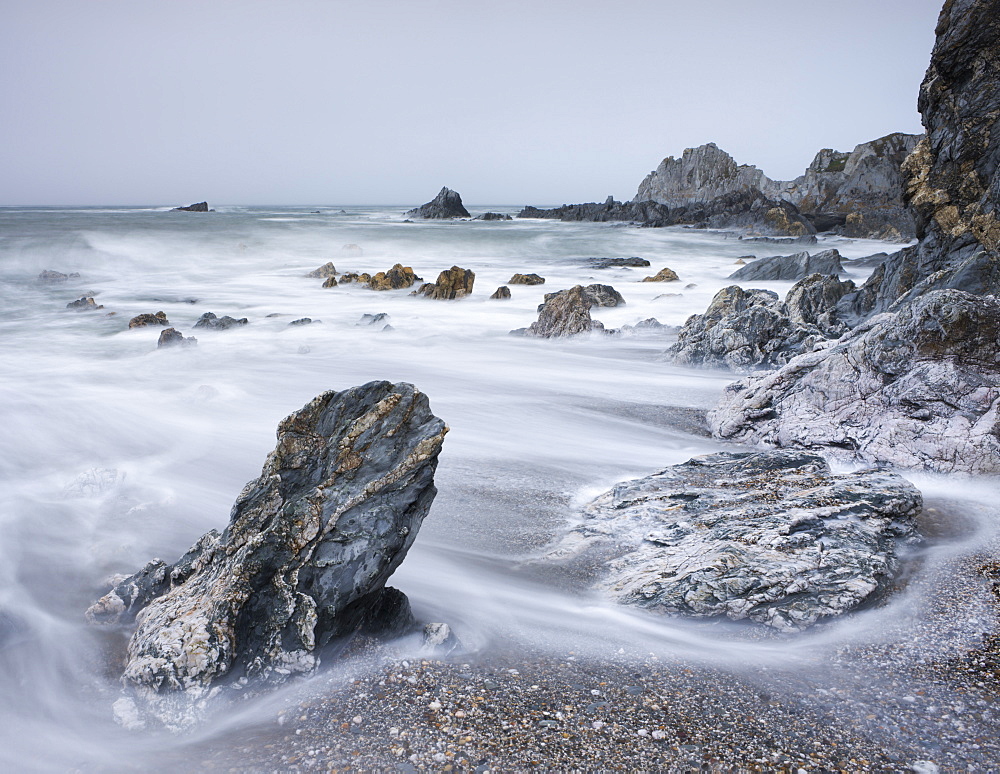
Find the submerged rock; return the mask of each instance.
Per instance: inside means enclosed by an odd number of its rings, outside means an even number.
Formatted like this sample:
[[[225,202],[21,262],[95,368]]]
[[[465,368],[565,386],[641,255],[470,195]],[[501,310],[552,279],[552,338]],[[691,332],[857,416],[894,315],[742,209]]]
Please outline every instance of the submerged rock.
[[[316,323],[321,323],[321,320],[315,320],[311,318],[307,317],[302,317],[304,318],[299,318],[288,323],[288,327],[299,327],[309,325]]]
[[[144,327],[152,325],[159,325],[166,326],[170,324],[164,311],[159,311],[154,314],[148,313],[144,313],[131,318],[128,324],[129,329]]]
[[[375,632],[399,633],[413,623],[405,595],[384,585],[410,548],[436,492],[432,479],[447,426],[431,413],[426,397],[411,385],[375,382],[343,391],[324,393],[279,423],[277,446],[267,459],[260,477],[247,485],[237,499],[225,532],[209,531],[173,566],[155,559],[140,572],[119,582],[86,613],[93,623],[135,622],[122,680],[126,692],[119,713],[127,723],[156,720],[174,729],[192,724],[214,688],[250,681],[280,682],[293,673],[314,670],[325,646],[362,628]]]
[[[894,313],[881,314],[846,335],[831,347],[797,357],[781,369],[729,385],[709,421],[717,436],[748,443],[764,443],[784,447],[833,448],[868,461],[947,472],[1000,473],[1000,368],[997,343],[1000,338],[1000,300],[949,290],[934,291]]]
[[[534,273],[528,274],[518,274],[513,275],[508,282],[508,285],[537,285],[544,284],[545,279],[539,275]]]
[[[365,313],[356,324],[358,326],[376,326],[388,324],[390,317],[388,313],[379,313],[373,314]]]
[[[214,330],[227,330],[231,328],[244,326],[248,324],[248,318],[241,318],[237,319],[227,315],[220,318],[210,312],[206,312],[195,323],[193,327],[198,328]]]
[[[839,252],[835,249],[829,249],[813,254],[802,252],[786,256],[774,256],[757,259],[737,270],[728,277],[732,280],[747,281],[767,281],[798,280],[815,273],[828,275],[844,273]]]
[[[410,210],[405,213],[405,217],[416,217],[426,219],[449,219],[459,217],[470,217],[468,210],[464,207],[459,193],[444,186],[434,199],[416,208]]]
[[[75,309],[80,311],[97,310],[103,309],[104,305],[99,305],[93,297],[81,297],[80,299],[67,303],[67,308]]]
[[[180,346],[193,346],[197,344],[197,339],[193,337],[184,337],[182,333],[178,331],[174,328],[170,327],[165,329],[160,333],[157,344],[157,348]]]
[[[462,298],[472,293],[476,274],[473,271],[454,266],[449,269],[441,272],[438,277],[436,283],[426,283],[411,295],[422,295],[435,299],[448,300]]]
[[[475,217],[474,220],[493,221],[508,221],[513,219],[511,215],[492,212],[487,212]]]
[[[69,274],[53,270],[45,269],[39,273],[38,278],[39,281],[48,282],[61,282],[73,278],[79,278],[81,274],[74,272]]]
[[[627,258],[591,258],[587,259],[588,264],[593,268],[598,269],[625,267],[647,267],[651,265],[648,260],[637,257],[629,257]]]
[[[871,470],[833,476],[822,457],[802,452],[775,451],[754,453],[720,453],[698,457],[648,477],[619,484],[585,507],[582,520],[548,556],[560,560],[601,557],[604,572],[599,586],[620,603],[639,606],[661,613],[749,620],[785,631],[794,631],[847,612],[874,599],[890,584],[898,568],[897,543],[915,533],[914,519],[923,507],[918,490],[896,474]]]
[[[324,278],[322,279],[333,277],[338,273],[333,262],[328,262],[323,265],[309,272],[305,276],[309,278]]]
[[[368,284],[371,289],[379,291],[399,289],[410,287],[421,278],[416,276],[411,267],[404,266],[398,263],[386,272],[378,272],[368,280]]]
[[[511,299],[511,292],[507,286],[500,286],[490,297],[490,299],[497,300]]]

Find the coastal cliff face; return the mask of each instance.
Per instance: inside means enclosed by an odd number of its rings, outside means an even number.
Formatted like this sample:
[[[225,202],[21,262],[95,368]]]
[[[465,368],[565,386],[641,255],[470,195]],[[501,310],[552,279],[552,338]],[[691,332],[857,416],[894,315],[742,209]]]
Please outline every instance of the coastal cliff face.
[[[765,198],[794,205],[817,230],[836,229],[849,236],[903,240],[916,234],[914,217],[906,211],[903,202],[904,177],[900,166],[917,144],[921,136],[897,133],[857,146],[850,154],[828,149],[820,150],[803,175],[791,181],[774,181],[753,165],[738,165],[732,157],[713,143],[685,150],[680,159],[668,157],[641,182],[635,201],[651,201],[671,207],[688,207],[736,194],[761,193]]]

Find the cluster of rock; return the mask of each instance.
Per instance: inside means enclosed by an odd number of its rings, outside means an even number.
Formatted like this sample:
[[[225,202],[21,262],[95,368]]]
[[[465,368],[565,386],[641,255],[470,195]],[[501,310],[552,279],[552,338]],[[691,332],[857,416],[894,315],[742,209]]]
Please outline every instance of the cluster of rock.
[[[459,193],[444,186],[434,199],[416,208],[410,210],[405,213],[406,216],[424,219],[449,219],[461,217],[468,218],[470,214],[463,204]]]
[[[422,278],[417,277],[411,268],[398,263],[386,272],[379,272],[369,278],[368,285],[370,289],[378,291],[404,289],[412,286]]]
[[[65,273],[49,269],[45,269],[40,272],[37,279],[42,282],[63,282],[69,279],[75,279],[80,278],[80,274],[76,272],[69,273]]]
[[[312,278],[325,278],[323,287],[327,288],[336,287],[341,284],[357,283],[367,285],[370,289],[378,291],[406,289],[423,280],[414,273],[413,268],[397,263],[387,271],[374,274],[349,272],[338,275],[333,263],[329,262],[306,274]],[[439,273],[436,283],[423,283],[410,294],[441,300],[458,299],[471,294],[474,286],[475,275],[473,271],[456,266]]]
[[[914,519],[923,506],[919,492],[900,476],[878,470],[833,475],[822,457],[795,450],[755,453],[721,453],[699,457],[647,477],[619,484],[584,508],[581,520],[548,555],[548,559],[592,565],[595,559],[603,571],[598,585],[617,601],[662,613],[749,620],[784,631],[799,630],[877,599],[894,578],[898,565],[897,545],[914,534]]]
[[[96,300],[92,297],[83,296],[79,299],[67,303],[67,308],[75,309],[79,311],[94,311],[104,309],[103,305],[97,304]]]
[[[370,633],[396,635],[411,628],[414,622],[406,596],[385,584],[410,547],[436,493],[433,476],[447,426],[431,413],[426,397],[411,385],[374,382],[340,392],[324,393],[279,423],[277,444],[258,479],[249,483],[237,499],[226,530],[207,532],[173,565],[156,559],[130,577],[116,579],[112,589],[87,611],[94,623],[125,624],[135,621],[122,678],[126,693],[113,706],[120,721],[134,728],[153,720],[175,729],[195,723],[210,693],[252,681],[280,682],[293,674],[314,670],[327,647],[361,629]]]

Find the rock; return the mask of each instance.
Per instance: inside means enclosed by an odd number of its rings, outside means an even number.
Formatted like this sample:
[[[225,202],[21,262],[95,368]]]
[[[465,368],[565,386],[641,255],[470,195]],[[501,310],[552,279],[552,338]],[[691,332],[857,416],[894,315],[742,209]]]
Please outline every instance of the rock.
[[[679,332],[677,343],[667,350],[666,357],[679,364],[703,367],[723,367],[738,371],[779,367],[831,337],[839,336],[847,328],[838,316],[835,307],[840,298],[855,288],[852,282],[816,274],[802,280],[790,289],[784,303],[779,303],[777,293],[759,289],[744,290],[736,285],[719,290],[704,314],[691,316]]]
[[[640,201],[621,203],[610,197],[603,203],[588,203],[563,206],[551,209],[543,209],[527,206],[516,216],[520,218],[530,218],[553,219],[570,222],[629,222],[651,227],[660,227],[674,224],[668,208],[653,202],[644,202]]]
[[[531,273],[533,274],[514,274],[507,283],[510,285],[537,285],[544,284],[545,280],[544,278],[537,274]]]
[[[539,308],[538,320],[525,329],[518,331],[528,336],[548,338],[574,335],[595,330],[603,331],[604,327],[599,321],[592,320],[590,310],[595,301],[582,286],[578,285],[570,289],[546,295],[546,300]]]
[[[474,285],[475,273],[470,270],[464,269],[454,265],[448,270],[442,271],[434,284],[426,283],[410,295],[424,295],[430,298],[446,300],[461,298],[471,294]]]
[[[156,314],[144,313],[131,318],[128,325],[129,329],[137,328],[152,325],[160,325],[165,326],[170,325],[164,312],[159,310]]]
[[[49,282],[61,282],[71,278],[79,278],[80,274],[75,272],[68,274],[52,270],[44,269],[38,276],[38,281]]]
[[[311,318],[307,317],[303,317],[295,320],[288,323],[288,327],[299,327],[322,322],[319,320],[315,320]]]
[[[371,279],[371,275],[367,273],[357,273],[349,272],[341,275],[339,279],[339,284],[346,284],[356,282],[359,284],[368,284]]]
[[[626,324],[621,326],[615,333],[620,336],[626,336],[649,332],[661,333],[669,330],[669,326],[664,325],[654,318],[648,318],[633,325]]]
[[[374,633],[398,633],[413,625],[405,595],[384,585],[408,551],[435,495],[433,477],[446,426],[430,412],[426,397],[411,385],[373,382],[343,391],[324,393],[279,423],[277,447],[269,456],[260,477],[247,485],[237,499],[225,532],[207,532],[174,566],[155,560],[136,574],[121,581],[86,613],[91,621],[112,624],[137,621],[128,649],[122,681],[127,697],[144,717],[177,729],[197,722],[202,704],[215,692],[243,680],[281,682],[291,674],[314,670],[324,649],[361,629]]]
[[[331,276],[326,278],[322,284],[322,288],[330,288],[337,287],[339,283],[335,277]]]
[[[679,281],[678,275],[672,270],[665,267],[659,271],[655,276],[648,276],[641,281],[645,282],[662,282]]]
[[[508,221],[513,219],[511,215],[492,212],[488,212],[475,217],[474,220],[493,221]]]
[[[397,263],[387,272],[378,272],[368,280],[369,287],[373,290],[381,291],[408,288],[421,278],[416,276],[411,267],[405,267]]]
[[[421,651],[439,657],[446,656],[460,649],[461,644],[447,623],[428,623],[423,627]]]
[[[356,324],[358,326],[372,326],[383,325],[389,322],[390,316],[386,313],[369,314],[365,313]]]
[[[444,186],[434,199],[417,208],[405,212],[406,217],[417,217],[427,219],[447,219],[459,217],[470,217],[470,214],[463,205],[460,194]]]
[[[511,292],[507,286],[500,286],[490,297],[490,299],[498,300],[509,299],[511,298]]]
[[[174,208],[173,211],[198,212],[210,212],[207,202],[200,202],[194,204]]]
[[[93,297],[81,297],[80,299],[68,303],[66,307],[79,310],[96,310],[103,309],[104,305],[98,305]]]
[[[364,254],[363,248],[356,244],[350,243],[342,246],[341,251],[343,254],[357,257]],[[348,214],[342,210],[340,214]]]
[[[651,265],[648,260],[637,257],[630,257],[628,258],[592,258],[586,259],[588,264],[593,268],[600,269],[622,267],[647,267]]]
[[[185,338],[182,333],[171,327],[161,330],[158,340],[157,348],[171,347],[176,346],[192,346],[197,343],[197,339],[193,337],[189,337]]]
[[[802,252],[791,255],[760,258],[732,273],[728,279],[744,281],[765,281],[798,280],[815,273],[826,274],[838,274],[844,272],[839,252],[834,248],[813,254]]]
[[[548,556],[560,560],[597,556],[606,572],[599,585],[617,601],[665,614],[746,619],[784,631],[799,630],[850,611],[886,591],[898,571],[897,543],[915,534],[914,520],[923,507],[918,490],[896,474],[873,470],[833,475],[822,457],[802,452],[775,451],[752,453],[720,453],[698,457],[645,478],[623,482],[585,507],[581,521]]]
[[[818,243],[817,237],[813,234],[794,237],[747,236],[742,234],[738,240],[755,243],[760,243],[790,245],[813,245]],[[754,256],[745,256],[749,258]]]
[[[625,304],[625,300],[621,294],[610,285],[598,284],[591,284],[584,288],[585,293],[591,298],[593,305],[604,307],[616,307]]]
[[[709,415],[713,432],[720,437],[747,443],[761,443],[785,447],[832,448],[866,461],[945,472],[1000,473],[1000,369],[996,347],[1000,336],[1000,300],[952,290],[934,291],[894,312],[877,316],[847,334],[829,348],[802,355],[775,372],[745,379],[727,388],[718,407]]]
[[[194,325],[194,328],[201,328],[215,330],[227,330],[234,327],[244,326],[248,324],[248,318],[241,318],[237,319],[229,316],[217,317],[214,313],[205,312]]]
[[[323,265],[304,275],[309,278],[328,278],[333,277],[338,273],[333,262],[328,262]]]

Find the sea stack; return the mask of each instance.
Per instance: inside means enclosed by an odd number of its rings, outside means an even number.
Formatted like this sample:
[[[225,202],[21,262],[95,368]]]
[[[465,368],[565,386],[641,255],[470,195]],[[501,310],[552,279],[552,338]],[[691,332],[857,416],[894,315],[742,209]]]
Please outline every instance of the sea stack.
[[[463,206],[461,194],[444,186],[434,199],[416,208],[410,210],[405,213],[406,217],[429,219],[449,219],[462,217],[466,218],[470,217],[470,212]]]

